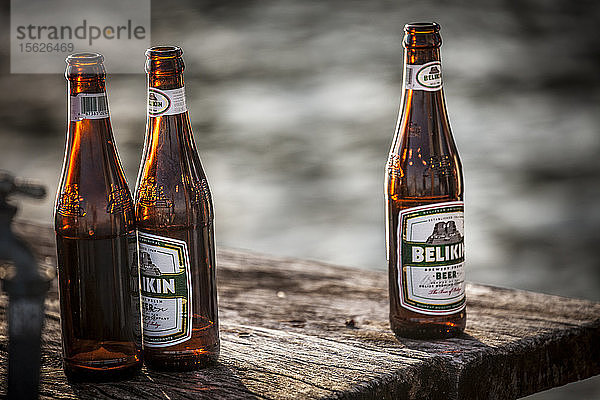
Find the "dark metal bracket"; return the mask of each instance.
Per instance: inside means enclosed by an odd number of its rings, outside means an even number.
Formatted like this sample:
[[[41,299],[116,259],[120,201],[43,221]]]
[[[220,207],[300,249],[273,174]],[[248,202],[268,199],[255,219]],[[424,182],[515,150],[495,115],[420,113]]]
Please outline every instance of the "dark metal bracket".
[[[12,231],[12,222],[18,208],[8,202],[8,198],[15,194],[38,199],[45,197],[46,191],[44,186],[16,178],[6,171],[0,171],[0,261],[6,261],[14,265],[14,272],[3,279],[3,288],[9,296],[8,317],[9,337],[8,390],[7,399],[37,399],[39,394],[41,343],[41,334],[44,318],[44,301],[51,282],[40,274],[37,261],[30,247]]]

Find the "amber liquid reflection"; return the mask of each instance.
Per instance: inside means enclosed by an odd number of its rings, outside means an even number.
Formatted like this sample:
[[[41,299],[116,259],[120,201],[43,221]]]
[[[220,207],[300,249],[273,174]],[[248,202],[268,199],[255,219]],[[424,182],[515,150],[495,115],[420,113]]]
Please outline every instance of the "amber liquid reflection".
[[[58,258],[61,269],[59,275],[59,285],[61,289],[61,315],[63,327],[64,355],[65,369],[68,376],[86,378],[88,374],[97,379],[124,377],[129,372],[134,372],[140,367],[141,357],[139,296],[137,267],[130,265],[131,250],[128,235],[105,238],[82,239],[61,237],[57,235]]]

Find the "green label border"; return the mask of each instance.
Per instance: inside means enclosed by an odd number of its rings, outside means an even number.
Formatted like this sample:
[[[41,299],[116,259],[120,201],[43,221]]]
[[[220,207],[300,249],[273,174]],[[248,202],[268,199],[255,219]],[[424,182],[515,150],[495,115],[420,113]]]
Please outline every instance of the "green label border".
[[[435,207],[435,204],[427,205],[423,205],[434,207],[429,209],[404,212],[400,211],[400,223],[402,235],[399,237],[398,268],[401,286],[400,294],[402,297],[403,302],[425,312],[430,311],[442,311],[457,312],[461,310],[466,302],[466,296],[464,293],[461,299],[455,302],[441,305],[419,302],[408,298],[408,287],[407,272],[405,266],[413,268],[426,268],[440,266],[456,265],[464,262],[464,256],[459,260],[454,260],[448,264],[444,263],[427,263],[427,265],[408,263],[403,263],[404,254],[402,250],[412,244],[425,244],[406,240],[406,236],[408,220],[416,217],[455,212],[462,212],[464,216],[464,202],[460,201],[460,204]],[[464,236],[462,242],[464,246]]]
[[[139,251],[141,252],[141,244],[145,245],[173,250],[177,251],[177,259],[180,272],[173,274],[162,274],[159,276],[152,276],[157,278],[166,277],[177,277],[181,284],[185,282],[186,291],[185,295],[181,295],[181,291],[177,290],[178,285],[176,281],[176,292],[174,295],[166,295],[148,292],[141,289],[141,296],[158,299],[182,299],[182,324],[181,329],[177,332],[169,335],[159,336],[153,336],[143,335],[144,343],[148,344],[152,347],[157,347],[173,345],[190,339],[191,335],[191,313],[189,308],[191,307],[191,274],[189,262],[186,264],[187,243],[179,240],[166,237],[157,237],[157,235],[150,234],[142,232],[138,232]],[[140,267],[140,278],[149,276],[142,273],[141,264]],[[173,241],[183,242],[182,244],[174,243]],[[190,283],[188,286],[188,277]],[[154,237],[146,236],[151,235]]]

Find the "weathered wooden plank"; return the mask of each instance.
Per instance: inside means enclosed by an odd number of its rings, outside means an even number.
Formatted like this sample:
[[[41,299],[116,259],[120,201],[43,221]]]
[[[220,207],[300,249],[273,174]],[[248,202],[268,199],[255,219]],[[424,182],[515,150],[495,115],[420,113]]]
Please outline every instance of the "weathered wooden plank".
[[[467,288],[469,317],[465,334],[459,338],[431,341],[397,340],[388,328],[387,273],[352,269],[303,260],[277,258],[228,249],[218,252],[218,277],[222,348],[220,362],[216,367],[190,373],[163,373],[146,370],[132,381],[98,384],[72,384],[67,382],[61,370],[58,302],[55,285],[48,297],[46,326],[44,332],[41,398],[94,399],[100,398],[149,399],[203,398],[218,399],[424,399],[512,399],[600,373],[600,304],[536,293],[471,284]],[[18,228],[31,242],[43,262],[55,264],[53,235],[50,228],[21,223]],[[0,373],[6,374],[6,328],[4,324],[0,330]],[[4,319],[5,298],[0,311],[0,318]]]

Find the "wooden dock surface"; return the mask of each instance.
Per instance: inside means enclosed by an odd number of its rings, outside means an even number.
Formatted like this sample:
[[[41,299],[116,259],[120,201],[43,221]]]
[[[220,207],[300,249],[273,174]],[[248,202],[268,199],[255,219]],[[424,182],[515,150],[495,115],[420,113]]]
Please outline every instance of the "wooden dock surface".
[[[145,368],[137,378],[129,381],[95,384],[72,384],[66,381],[61,365],[59,313],[56,284],[47,298],[43,345],[41,398],[48,399],[468,399],[513,399],[595,375],[600,373],[600,303],[475,284],[467,285],[468,319],[465,335],[457,338],[429,341],[396,339],[388,327],[387,272],[340,267],[312,261],[281,258],[222,248],[218,253],[218,283],[222,349],[218,366],[194,372],[168,373],[150,371]],[[54,235],[50,227],[21,223],[15,228],[29,240],[43,263],[55,265]],[[0,371],[4,393],[6,383],[7,333],[4,321],[0,329]],[[0,319],[5,321],[6,296],[2,296]]]

